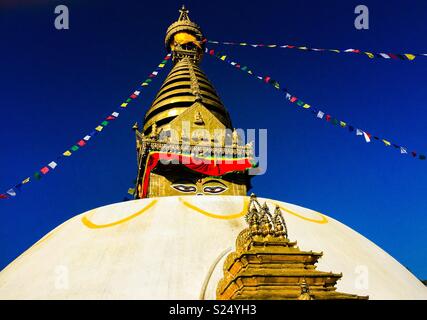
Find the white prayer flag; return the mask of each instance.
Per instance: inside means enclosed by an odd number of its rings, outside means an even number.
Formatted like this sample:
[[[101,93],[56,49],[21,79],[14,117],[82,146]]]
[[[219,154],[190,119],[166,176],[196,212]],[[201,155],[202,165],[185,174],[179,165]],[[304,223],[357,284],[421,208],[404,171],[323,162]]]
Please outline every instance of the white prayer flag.
[[[57,163],[53,161],[47,165],[49,166],[49,167],[53,169],[55,169],[57,165]]]
[[[401,154],[407,154],[407,150],[403,147],[400,147],[400,150]]]
[[[363,135],[363,133],[360,129],[356,129],[356,135],[358,136]]]
[[[324,112],[320,111],[318,111],[317,115],[317,119],[318,118],[322,119],[324,115]]]
[[[87,135],[83,138],[83,140],[88,141],[91,139],[91,136]]]
[[[383,58],[390,59],[390,56],[384,53],[380,53],[380,54]]]
[[[117,112],[113,112],[112,115],[113,116],[117,118],[119,115],[119,113]]]
[[[364,137],[367,143],[369,143],[371,141],[369,135],[365,132],[363,132]]]
[[[16,192],[12,189],[11,189],[7,191],[7,195],[8,193],[9,195],[14,197],[15,195],[16,197]]]

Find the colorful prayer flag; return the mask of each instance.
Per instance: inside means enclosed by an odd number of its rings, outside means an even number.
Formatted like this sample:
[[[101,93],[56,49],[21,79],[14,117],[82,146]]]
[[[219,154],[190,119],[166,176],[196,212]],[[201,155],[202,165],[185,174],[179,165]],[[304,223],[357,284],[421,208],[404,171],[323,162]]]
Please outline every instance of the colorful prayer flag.
[[[113,116],[117,118],[119,115],[119,113],[117,112],[113,112],[112,115]]]
[[[364,132],[363,133],[366,143],[367,142],[368,144],[371,140],[370,139],[370,135],[368,133]]]
[[[57,163],[53,161],[48,164],[48,165],[51,169],[55,169],[57,165]]]
[[[16,193],[14,189],[9,189],[6,193],[11,196],[14,197],[16,196]]]
[[[30,182],[30,177],[29,177],[25,179],[20,183],[25,184],[26,184]]]
[[[99,132],[100,132],[104,129],[103,128],[102,126],[98,126],[94,129],[97,130]]]
[[[320,111],[317,113],[317,118],[318,118],[322,119],[324,115],[324,112]]]
[[[75,152],[80,148],[76,145],[75,145],[70,148],[70,149]]]
[[[68,151],[66,151],[62,154],[65,156],[71,156],[71,152],[67,150]]]
[[[78,146],[82,147],[86,145],[86,142],[84,140],[80,140],[77,144]]]
[[[46,174],[49,172],[49,168],[48,167],[44,167],[39,171],[45,175]]]

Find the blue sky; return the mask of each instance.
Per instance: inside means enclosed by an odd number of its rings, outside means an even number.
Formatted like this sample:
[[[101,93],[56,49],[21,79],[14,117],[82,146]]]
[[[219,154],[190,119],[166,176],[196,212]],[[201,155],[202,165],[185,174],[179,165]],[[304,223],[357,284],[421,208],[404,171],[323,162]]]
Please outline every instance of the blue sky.
[[[124,0],[120,1],[39,1],[0,5],[0,26],[2,33],[0,56],[1,152],[0,188],[3,192],[51,161],[90,131],[120,104],[155,67],[165,54],[163,44],[165,30],[177,17],[181,1],[152,2]],[[344,130],[314,118],[285,101],[282,94],[213,58],[206,56],[201,65],[212,81],[229,111],[236,128],[268,128],[268,172],[252,180],[256,195],[277,199],[311,208],[336,218],[366,236],[391,254],[420,278],[427,278],[426,221],[427,162],[413,159],[378,143],[368,144]],[[305,101],[363,129],[420,152],[427,152],[426,131],[426,84],[427,58],[417,58],[414,62],[371,59],[358,55],[306,52],[278,49],[231,47],[221,47],[232,57],[262,74],[268,74]],[[362,1],[370,10],[370,30],[359,31],[354,28],[354,8],[360,1],[264,1],[260,4],[244,1],[185,1],[190,10],[190,17],[201,25],[207,37],[212,40],[283,43],[329,48],[355,48],[384,52],[427,52],[425,42],[427,2],[422,1]],[[46,233],[62,222],[86,210],[122,200],[136,175],[135,142],[131,127],[135,121],[142,122],[143,116],[168,70],[169,66],[150,87],[112,124],[85,147],[57,167],[54,173],[26,186],[17,198],[0,201],[0,269],[5,266]],[[54,28],[54,8],[59,3],[68,5],[70,10],[70,30],[59,31]]]

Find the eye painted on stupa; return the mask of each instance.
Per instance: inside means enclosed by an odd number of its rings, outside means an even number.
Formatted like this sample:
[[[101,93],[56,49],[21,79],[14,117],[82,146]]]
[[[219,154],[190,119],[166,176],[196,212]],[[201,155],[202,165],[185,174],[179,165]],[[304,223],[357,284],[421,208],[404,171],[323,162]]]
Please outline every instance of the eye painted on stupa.
[[[190,183],[174,183],[171,187],[180,192],[187,193],[193,193],[197,191],[197,189],[195,185]]]
[[[204,182],[203,191],[206,194],[219,194],[226,191],[228,188],[224,184],[217,180],[212,180],[205,183]]]

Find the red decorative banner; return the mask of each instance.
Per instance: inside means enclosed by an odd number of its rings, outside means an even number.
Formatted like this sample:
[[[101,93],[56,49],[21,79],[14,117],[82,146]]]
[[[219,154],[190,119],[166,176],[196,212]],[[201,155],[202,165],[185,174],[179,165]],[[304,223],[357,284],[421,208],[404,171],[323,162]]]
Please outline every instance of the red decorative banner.
[[[158,165],[159,161],[166,163],[170,162],[182,165],[193,171],[210,176],[221,176],[228,173],[235,172],[242,172],[253,167],[254,167],[249,158],[201,158],[190,155],[179,154],[163,152],[150,152],[147,158],[144,171],[142,189],[139,194],[140,198],[145,198],[148,191],[149,179],[151,171]]]

